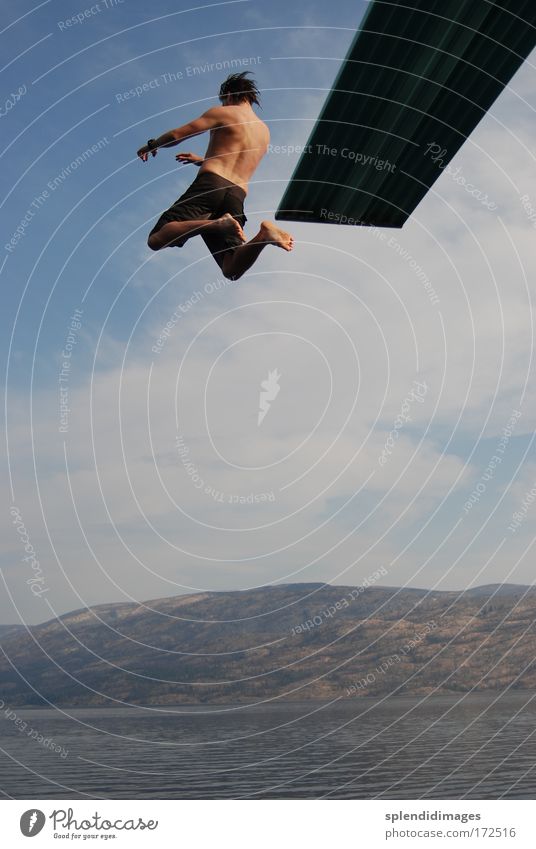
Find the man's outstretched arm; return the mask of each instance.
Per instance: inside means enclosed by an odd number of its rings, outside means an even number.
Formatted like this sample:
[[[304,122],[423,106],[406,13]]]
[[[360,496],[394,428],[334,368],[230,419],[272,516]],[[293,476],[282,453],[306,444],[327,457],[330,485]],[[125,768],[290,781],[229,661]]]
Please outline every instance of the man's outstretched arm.
[[[190,138],[215,128],[222,125],[219,108],[215,107],[206,112],[198,118],[182,126],[167,132],[156,138],[151,146],[145,145],[138,150],[137,154],[143,161],[147,161],[150,152],[155,157],[158,148],[175,146]]]

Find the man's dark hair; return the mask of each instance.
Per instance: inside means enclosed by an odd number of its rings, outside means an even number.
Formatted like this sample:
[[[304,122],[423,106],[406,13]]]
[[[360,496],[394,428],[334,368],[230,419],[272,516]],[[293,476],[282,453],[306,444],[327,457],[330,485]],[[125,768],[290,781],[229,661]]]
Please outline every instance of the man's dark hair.
[[[235,105],[246,99],[250,104],[255,103],[260,106],[260,93],[254,80],[248,79],[249,71],[229,75],[225,81],[221,84],[219,95],[221,101],[226,104]]]

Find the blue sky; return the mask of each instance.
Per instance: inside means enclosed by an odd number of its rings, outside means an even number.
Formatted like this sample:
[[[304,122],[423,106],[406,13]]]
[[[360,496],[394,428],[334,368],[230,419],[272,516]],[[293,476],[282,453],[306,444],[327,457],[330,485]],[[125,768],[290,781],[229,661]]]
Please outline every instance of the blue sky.
[[[4,3],[2,117],[3,147],[2,344],[8,415],[3,460],[8,485],[1,562],[5,590],[0,620],[37,622],[86,604],[155,598],[183,592],[245,588],[286,580],[357,584],[381,565],[388,571],[384,584],[453,588],[505,580],[531,584],[534,507],[529,503],[515,532],[507,529],[536,481],[532,329],[534,274],[534,70],[532,56],[451,164],[494,202],[493,212],[445,172],[403,230],[395,233],[322,225],[292,225],[297,245],[291,256],[267,247],[254,269],[238,282],[222,284],[220,272],[201,241],[154,255],[146,246],[147,230],[195,176],[192,166],[176,167],[173,149],[142,165],[134,153],[147,140],[213,106],[226,63],[255,72],[274,146],[304,144],[367,4],[363,3],[262,3],[250,0],[208,5],[101,1],[96,3]],[[246,208],[249,238],[262,218],[271,218],[298,157],[268,153],[251,184]],[[280,374],[280,391],[261,426],[257,425],[260,385],[275,368]],[[21,560],[24,553],[9,508],[15,503],[35,551],[35,561]],[[408,416],[384,465],[378,461],[404,404]],[[514,411],[520,412],[491,475],[482,479]],[[417,262],[439,296],[433,304],[414,269]],[[205,139],[197,138],[180,148],[202,153]],[[31,594],[38,567],[44,593]],[[477,486],[481,490],[469,510],[464,507]],[[419,400],[412,394],[416,382],[425,387]]]

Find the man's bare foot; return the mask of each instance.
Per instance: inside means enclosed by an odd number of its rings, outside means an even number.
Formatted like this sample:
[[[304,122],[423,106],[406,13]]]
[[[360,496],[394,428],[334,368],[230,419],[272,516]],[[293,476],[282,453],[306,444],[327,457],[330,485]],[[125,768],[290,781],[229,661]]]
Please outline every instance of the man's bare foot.
[[[246,237],[240,224],[230,213],[225,213],[223,216],[210,222],[206,227],[212,231],[219,230],[230,235],[237,236],[240,240],[244,242],[246,241]]]
[[[274,244],[287,251],[292,251],[294,244],[294,239],[292,235],[276,226],[272,221],[261,221],[260,236],[267,242]]]

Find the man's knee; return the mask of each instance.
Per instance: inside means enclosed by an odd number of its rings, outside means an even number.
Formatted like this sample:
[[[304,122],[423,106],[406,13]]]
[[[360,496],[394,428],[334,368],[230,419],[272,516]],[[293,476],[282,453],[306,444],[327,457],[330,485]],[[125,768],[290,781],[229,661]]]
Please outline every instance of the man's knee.
[[[232,272],[228,270],[223,269],[223,276],[227,279],[233,281],[235,281],[239,279],[242,275],[242,273],[238,273]]]
[[[148,238],[147,243],[148,246],[151,250],[156,251],[160,250],[162,246],[160,243],[160,241],[155,234],[151,234]]]
[[[233,261],[232,257],[225,256],[222,266],[222,272],[224,277],[229,280],[233,281],[238,280],[242,276],[243,272],[238,272],[233,269]]]

